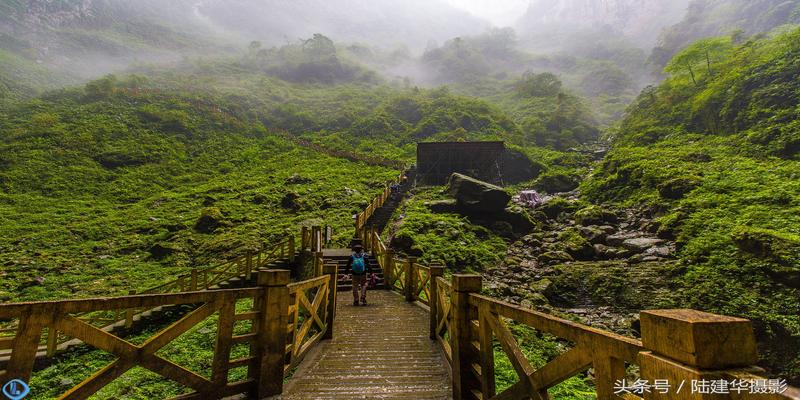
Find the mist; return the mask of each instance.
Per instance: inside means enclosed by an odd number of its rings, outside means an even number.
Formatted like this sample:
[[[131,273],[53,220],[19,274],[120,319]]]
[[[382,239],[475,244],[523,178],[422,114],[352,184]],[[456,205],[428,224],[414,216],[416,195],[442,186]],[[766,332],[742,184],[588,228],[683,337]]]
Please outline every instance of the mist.
[[[330,39],[336,50],[337,63],[371,70],[376,76],[367,82],[426,86],[453,85],[473,94],[476,83],[512,81],[526,72],[556,74],[572,92],[589,97],[613,96],[625,103],[637,95],[640,89],[661,79],[661,70],[669,57],[694,38],[731,33],[737,27],[752,35],[790,21],[789,12],[782,18],[777,10],[766,16],[758,16],[779,2],[772,0],[762,0],[732,13],[729,3],[743,3],[739,0],[716,1],[706,0],[518,0],[493,1],[477,0],[325,0],[177,0],[168,2],[153,0],[73,0],[55,3],[44,0],[35,0],[0,4],[0,46],[11,72],[27,69],[41,74],[35,79],[20,79],[27,88],[45,89],[68,85],[150,64],[174,69],[193,60],[236,59],[245,56],[254,42],[261,51],[258,64],[271,71],[280,70],[287,49],[293,49],[318,34]],[[686,14],[690,7],[693,13],[708,14],[701,28]],[[15,75],[4,77],[14,85]]]

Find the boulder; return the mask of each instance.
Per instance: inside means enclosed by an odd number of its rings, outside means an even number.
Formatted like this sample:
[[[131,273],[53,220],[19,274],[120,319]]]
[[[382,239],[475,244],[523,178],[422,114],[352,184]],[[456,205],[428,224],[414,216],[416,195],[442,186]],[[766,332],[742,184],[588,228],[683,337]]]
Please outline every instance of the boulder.
[[[580,210],[575,213],[575,221],[582,226],[613,224],[618,222],[618,217],[614,212],[607,210],[602,207],[594,205],[591,205]]]
[[[149,248],[148,251],[153,259],[157,260],[161,260],[174,253],[176,250],[164,244],[158,243]]]
[[[526,210],[518,206],[513,206],[505,209],[499,219],[510,224],[514,232],[519,232],[526,233],[531,231],[536,225],[536,224]]]
[[[441,200],[437,201],[433,201],[426,204],[431,211],[435,213],[458,213],[458,206],[456,200]]]
[[[287,192],[281,200],[281,208],[295,210],[300,209],[300,205],[298,201],[300,197],[298,193],[292,192]]]
[[[216,207],[206,207],[201,211],[201,215],[195,224],[194,229],[200,233],[212,233],[221,227],[227,225],[227,222],[225,222],[224,217],[220,209]]]
[[[664,198],[677,200],[682,198],[687,194],[702,184],[701,178],[693,177],[684,177],[672,179],[661,184],[658,187],[659,194]]]
[[[622,246],[625,241],[629,239],[636,238],[643,236],[643,233],[637,232],[627,232],[623,233],[619,233],[612,235],[607,236],[606,241],[607,246]]]
[[[550,219],[556,219],[563,213],[571,213],[580,209],[580,205],[576,202],[567,200],[561,197],[557,197],[539,206],[536,210],[541,212],[546,215]]]
[[[590,226],[586,227],[581,227],[580,230],[582,236],[587,239],[590,243],[595,244],[600,244],[604,243],[608,235],[605,231],[596,226]]]
[[[498,213],[503,212],[512,197],[503,189],[499,187],[470,177],[462,174],[455,173],[451,175],[448,186],[449,193],[456,199],[458,206],[466,211],[482,213]]]
[[[582,260],[589,260],[593,258],[595,254],[594,250],[591,244],[581,235],[580,231],[575,228],[569,228],[559,233],[557,242],[558,246],[569,254],[575,259]]]
[[[304,184],[312,182],[312,180],[308,178],[303,177],[296,173],[286,179],[285,184],[289,185],[294,184]]]
[[[561,251],[550,251],[542,254],[538,257],[539,262],[545,264],[559,263],[561,262],[574,261],[573,257],[569,254],[565,252]]]
[[[652,248],[660,245],[666,242],[662,239],[654,238],[639,237],[641,238],[633,238],[625,240],[622,244],[623,247],[631,251],[639,253],[645,252]]]
[[[763,229],[750,227],[740,227],[733,233],[732,238],[734,242],[742,252],[758,257],[765,258],[782,265],[789,266],[794,266],[800,264],[800,235],[767,229]]]
[[[646,250],[644,254],[647,256],[654,256],[663,258],[672,256],[673,250],[668,246],[655,246],[657,247],[652,247]]]
[[[556,193],[570,192],[578,188],[579,184],[579,180],[574,176],[563,174],[554,174],[550,175],[541,176],[534,186],[535,189],[551,194]]]

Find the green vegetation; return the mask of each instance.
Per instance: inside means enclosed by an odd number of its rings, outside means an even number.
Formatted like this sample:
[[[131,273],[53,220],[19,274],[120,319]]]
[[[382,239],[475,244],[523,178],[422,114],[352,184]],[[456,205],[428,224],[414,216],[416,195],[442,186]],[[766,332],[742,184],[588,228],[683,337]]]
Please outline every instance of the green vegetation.
[[[616,202],[621,205],[645,205],[656,211],[662,236],[676,238],[686,270],[679,279],[681,288],[680,305],[751,318],[767,349],[766,362],[775,370],[794,377],[800,375],[800,305],[797,301],[800,258],[797,248],[800,219],[800,132],[797,121],[800,116],[800,86],[796,78],[800,72],[797,61],[800,57],[800,30],[777,32],[772,38],[753,39],[731,48],[729,38],[705,40],[688,47],[669,63],[667,70],[673,73],[661,86],[644,92],[630,109],[615,138],[615,147],[592,177],[582,184],[582,190],[594,202]],[[691,73],[691,65],[703,65]]]
[[[396,171],[366,166],[325,156],[295,146],[255,124],[226,113],[224,102],[172,93],[146,94],[131,88],[131,80],[116,82],[110,78],[88,85],[86,90],[71,90],[21,104],[0,116],[0,219],[5,233],[0,241],[3,282],[0,295],[6,301],[83,297],[119,293],[155,286],[176,273],[231,257],[246,249],[255,249],[289,232],[296,233],[299,223],[315,221],[331,224],[340,241],[350,237],[351,216],[362,208]],[[220,227],[211,231],[198,230],[194,223],[213,206]],[[289,191],[299,195],[294,208],[285,210],[280,201]],[[290,177],[296,174],[308,181],[301,185],[291,183]]]
[[[466,217],[456,213],[436,213],[430,210],[433,203],[450,198],[439,188],[421,189],[407,200],[401,213],[405,216],[399,229],[395,234],[395,244],[399,243],[411,248],[413,253],[422,255],[420,261],[425,263],[441,262],[457,271],[480,271],[492,265],[499,264],[505,256],[507,245],[504,239],[496,231],[497,227],[486,227],[474,224]]]

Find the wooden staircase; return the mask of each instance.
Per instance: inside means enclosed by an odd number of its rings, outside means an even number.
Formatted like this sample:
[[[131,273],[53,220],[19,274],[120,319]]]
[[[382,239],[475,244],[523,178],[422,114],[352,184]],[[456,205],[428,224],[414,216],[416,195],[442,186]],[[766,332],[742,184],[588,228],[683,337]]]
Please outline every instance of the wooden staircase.
[[[346,268],[347,262],[351,254],[351,250],[347,249],[327,249],[323,251],[323,262],[327,265],[332,264],[336,264],[338,268],[338,274],[340,278],[344,278],[347,273]],[[375,257],[369,254],[368,260],[374,274],[377,274],[377,286],[371,289],[386,289],[385,284],[384,273],[380,265]],[[340,279],[337,286],[338,291],[348,291],[352,290],[352,279]]]

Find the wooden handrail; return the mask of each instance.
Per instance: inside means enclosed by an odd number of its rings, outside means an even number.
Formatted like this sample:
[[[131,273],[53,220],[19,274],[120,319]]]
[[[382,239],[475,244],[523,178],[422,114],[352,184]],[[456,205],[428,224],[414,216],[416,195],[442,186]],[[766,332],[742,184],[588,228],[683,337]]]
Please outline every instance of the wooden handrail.
[[[246,394],[258,398],[279,395],[286,375],[298,364],[311,348],[330,332],[334,316],[330,303],[335,301],[335,272],[303,282],[289,284],[289,271],[281,270],[259,271],[256,287],[237,289],[160,294],[150,294],[89,299],[0,304],[0,318],[20,318],[6,370],[0,377],[0,386],[13,379],[30,380],[42,331],[53,328],[88,345],[115,355],[117,359],[99,372],[74,386],[61,395],[60,399],[86,399],[132,368],[143,367],[193,389],[195,393],[178,397],[210,399]],[[113,334],[74,317],[74,313],[162,307],[183,304],[197,305],[193,310],[140,345],[134,345]],[[210,379],[158,356],[157,351],[215,313],[219,314]],[[231,349],[237,343],[250,343],[250,355],[231,360]],[[228,369],[247,366],[247,379],[235,382],[228,382]],[[251,332],[234,335],[234,322],[252,320]],[[250,311],[236,312],[236,304],[239,299],[252,299],[253,307]]]
[[[362,239],[366,238],[367,222],[377,209],[381,208],[389,198],[391,195],[391,191],[390,186],[397,184],[401,184],[406,173],[403,172],[385,186],[383,191],[370,202],[363,212],[356,215],[355,222],[356,236]]]
[[[764,372],[755,366],[755,342],[750,321],[689,310],[642,311],[642,340],[623,336],[489,297],[481,294],[480,276],[454,275],[452,283],[442,277],[441,267],[419,265],[416,261],[398,257],[382,243],[381,238],[373,230],[371,238],[375,255],[384,271],[387,288],[404,294],[407,300],[427,305],[431,315],[430,337],[440,345],[453,373],[454,399],[548,399],[547,390],[569,378],[592,368],[598,398],[635,400],[642,398],[625,391],[626,365],[639,365],[641,379],[651,382],[667,379],[678,380],[672,390],[681,382],[691,386],[691,381],[729,379],[742,379],[765,382],[765,378],[758,375]],[[573,348],[538,368],[525,357],[508,324],[522,324],[573,344]],[[496,393],[494,370],[494,351],[498,343],[519,376],[519,381],[501,393]],[[788,386],[787,391],[766,396],[748,393],[734,393],[713,398],[800,400],[800,390]],[[680,358],[686,354],[680,348],[696,349],[696,358]],[[678,398],[678,394],[673,392],[656,398]],[[728,340],[720,341],[719,336],[725,336]]]
[[[229,261],[205,268],[194,269],[187,273],[178,275],[172,280],[140,292],[141,295],[153,295],[188,292],[207,289],[236,277],[249,277],[252,272],[261,268],[274,261],[287,256],[290,260],[294,260],[294,237],[291,236],[275,244],[263,247],[257,252],[239,256]],[[75,311],[75,317],[82,321],[105,330],[120,324],[130,327],[135,316],[148,311],[154,307],[138,306],[125,309],[106,308],[86,311]],[[53,355],[57,349],[65,347],[74,340],[65,335],[58,335],[56,329],[47,329],[45,334],[40,339],[40,349],[46,349],[49,356]],[[0,337],[0,348],[6,356],[13,342],[13,336]],[[0,328],[0,335],[13,335],[19,328],[13,322]]]

